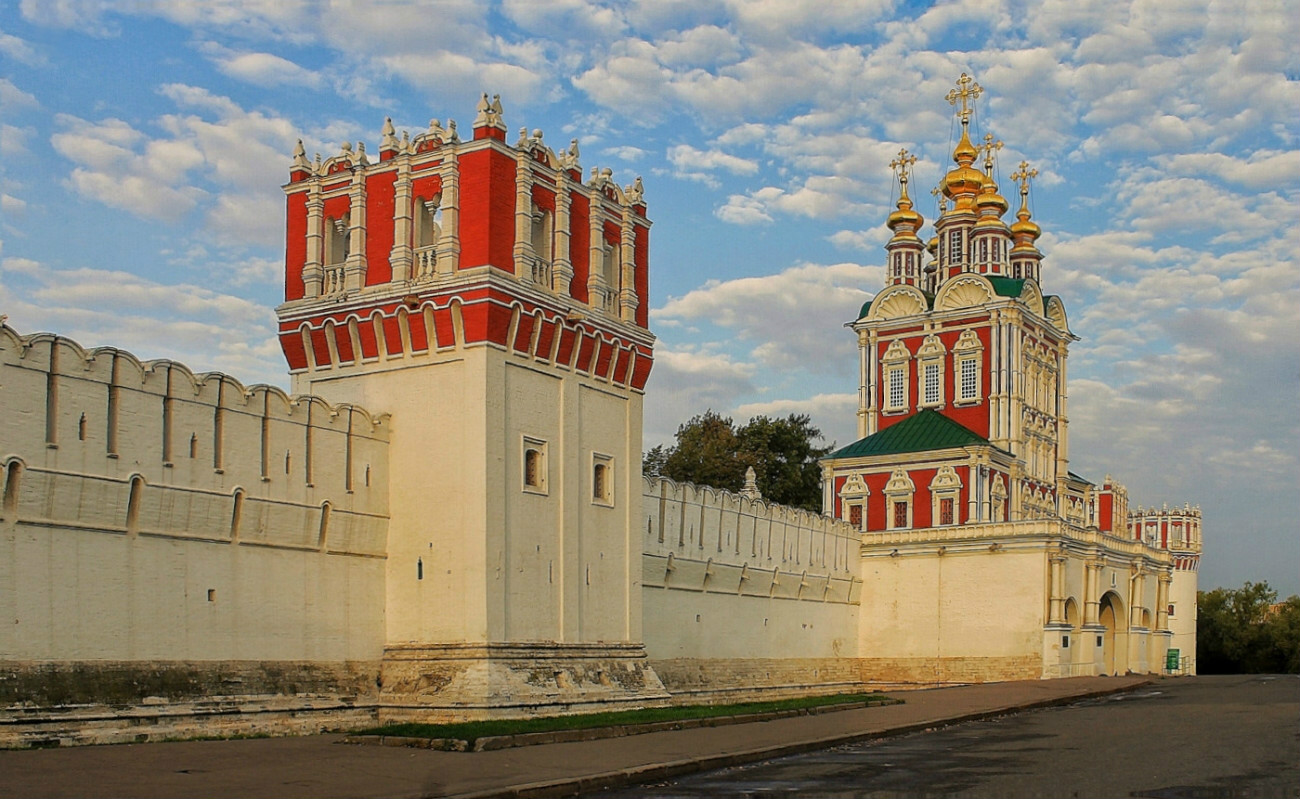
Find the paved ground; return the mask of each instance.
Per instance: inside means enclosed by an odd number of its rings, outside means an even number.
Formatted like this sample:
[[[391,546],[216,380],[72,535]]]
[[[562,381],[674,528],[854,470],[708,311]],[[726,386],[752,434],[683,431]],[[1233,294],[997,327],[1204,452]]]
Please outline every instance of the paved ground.
[[[479,753],[452,753],[389,747],[341,745],[340,736],[145,744],[28,751],[0,751],[0,799],[7,797],[380,797],[561,795],[757,761],[795,752],[808,752],[883,734],[929,728],[949,721],[1141,686],[1142,678],[1076,678],[970,686],[905,693],[906,704],[871,708],[724,727],[693,729],[579,743],[554,744]]]
[[[853,744],[592,796],[606,799],[629,797],[898,797],[1037,797],[1124,796],[1182,799],[1300,797],[1300,677],[1236,676],[1162,680],[1130,692],[1054,708],[959,724],[935,731]]]

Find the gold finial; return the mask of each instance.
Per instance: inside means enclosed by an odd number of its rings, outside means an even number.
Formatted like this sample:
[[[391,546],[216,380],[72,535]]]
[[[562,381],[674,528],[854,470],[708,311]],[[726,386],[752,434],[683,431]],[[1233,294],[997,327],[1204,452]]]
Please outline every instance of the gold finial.
[[[1010,175],[1011,179],[1019,184],[1022,198],[1026,197],[1028,193],[1030,180],[1038,176],[1038,169],[1029,169],[1029,163],[1026,161],[1021,161],[1018,166],[1018,171]]]
[[[994,161],[994,154],[998,151],[1003,148],[1004,144],[1001,140],[995,140],[993,134],[989,133],[984,136],[984,142],[979,149],[984,152],[985,158],[984,163],[986,173],[991,174]]]
[[[978,98],[983,91],[982,87],[975,83],[973,79],[963,72],[957,82],[959,89],[950,90],[946,97],[950,105],[956,106],[959,99],[962,103],[959,112],[959,117],[963,125],[966,125],[973,110],[973,104],[968,106],[968,99],[972,101]]]
[[[913,167],[917,160],[917,157],[908,153],[906,149],[900,149],[898,155],[889,165],[894,172],[896,178],[902,186],[902,190],[905,195],[906,192],[906,185],[909,180],[908,171]]]

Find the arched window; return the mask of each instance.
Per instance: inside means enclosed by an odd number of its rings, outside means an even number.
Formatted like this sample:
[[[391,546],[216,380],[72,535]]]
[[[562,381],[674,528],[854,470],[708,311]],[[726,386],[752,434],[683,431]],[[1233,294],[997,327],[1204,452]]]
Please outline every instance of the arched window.
[[[3,514],[5,518],[11,520],[16,516],[18,504],[19,487],[23,466],[20,461],[12,460],[5,469],[5,483],[3,497]]]
[[[540,494],[546,494],[548,480],[547,443],[541,439],[525,436],[522,445],[522,487],[525,492]]]

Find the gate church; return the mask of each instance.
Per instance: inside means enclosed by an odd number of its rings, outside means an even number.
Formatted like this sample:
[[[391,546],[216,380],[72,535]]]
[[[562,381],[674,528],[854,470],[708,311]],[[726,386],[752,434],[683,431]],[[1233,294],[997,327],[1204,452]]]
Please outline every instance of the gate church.
[[[360,143],[325,161],[295,151],[287,191],[286,300],[277,313],[293,394],[107,348],[88,351],[60,336],[0,330],[0,442],[4,481],[0,520],[0,712],[3,743],[119,741],[192,734],[305,731],[390,721],[478,718],[963,682],[1162,670],[1170,647],[1193,653],[1199,510],[1128,511],[1125,489],[1107,478],[1099,487],[1068,471],[1065,376],[1070,331],[1062,302],[1040,291],[1039,231],[1025,204],[1032,169],[1015,172],[1022,205],[1013,225],[993,177],[997,141],[974,146],[966,132],[978,87],[964,76],[951,96],[963,127],[933,238],[924,244],[908,192],[913,158],[900,152],[886,286],[852,324],[861,352],[859,440],[824,459],[824,514],[767,504],[752,483],[738,494],[641,477],[642,395],[654,358],[648,318],[649,222],[641,182],[620,188],[607,168],[583,176],[576,140],[558,152],[525,128],[511,146],[498,100],[484,97],[466,141],[452,122],[399,138],[388,122],[374,160]]]

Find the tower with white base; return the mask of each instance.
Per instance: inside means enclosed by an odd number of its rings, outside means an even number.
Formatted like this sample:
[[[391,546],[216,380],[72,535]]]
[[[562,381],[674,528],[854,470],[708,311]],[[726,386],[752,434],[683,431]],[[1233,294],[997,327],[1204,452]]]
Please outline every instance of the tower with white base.
[[[499,101],[483,97],[468,141],[437,120],[413,138],[386,122],[376,162],[360,143],[327,160],[308,161],[300,144],[285,189],[288,199],[285,303],[278,308],[280,338],[296,391],[390,412],[394,434],[388,470],[391,516],[387,554],[386,644],[382,674],[383,720],[517,716],[625,702],[643,704],[667,696],[646,659],[641,633],[639,542],[634,536],[640,508],[642,391],[651,368],[653,337],[647,329],[649,223],[640,182],[619,188],[606,168],[583,182],[576,140],[557,154],[536,130],[508,145]]]

